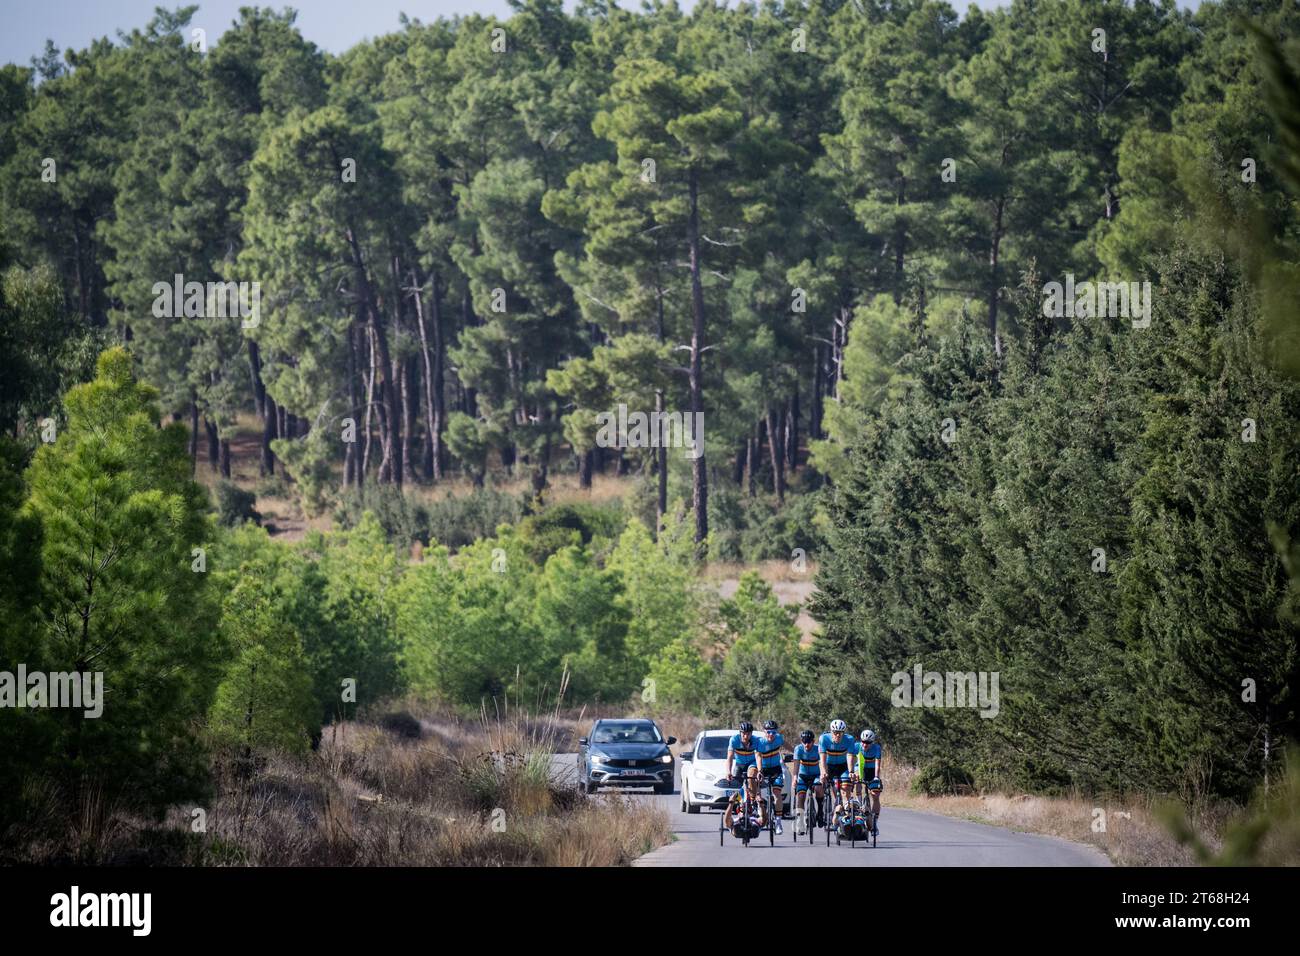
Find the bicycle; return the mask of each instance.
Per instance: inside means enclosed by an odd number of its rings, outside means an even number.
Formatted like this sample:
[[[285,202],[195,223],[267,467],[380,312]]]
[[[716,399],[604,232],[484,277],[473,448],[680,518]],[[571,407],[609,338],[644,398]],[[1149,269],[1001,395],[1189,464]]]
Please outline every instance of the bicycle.
[[[872,847],[875,848],[877,844],[878,817],[880,815],[872,809],[872,796],[873,788],[868,784],[865,796],[865,800],[867,807],[867,817],[870,829]]]
[[[820,805],[823,799],[816,797],[816,789],[818,778],[814,778],[806,783],[807,788],[804,794],[804,803],[802,811],[795,809],[796,815],[802,814],[810,844],[813,844],[817,817],[816,807]],[[792,838],[796,843],[799,838],[797,826],[792,829]],[[794,798],[797,803],[797,778]]]
[[[827,779],[822,783],[825,796],[823,807],[823,822],[826,833],[826,844],[829,848],[832,831],[835,831],[838,839],[839,822],[834,822],[836,811],[839,807],[839,799],[842,783],[836,775],[827,773]]]
[[[765,810],[766,825],[769,835],[769,843],[774,846],[776,824],[775,815],[775,803],[771,778],[760,776],[760,800]],[[766,796],[764,797],[763,790],[766,786]]]

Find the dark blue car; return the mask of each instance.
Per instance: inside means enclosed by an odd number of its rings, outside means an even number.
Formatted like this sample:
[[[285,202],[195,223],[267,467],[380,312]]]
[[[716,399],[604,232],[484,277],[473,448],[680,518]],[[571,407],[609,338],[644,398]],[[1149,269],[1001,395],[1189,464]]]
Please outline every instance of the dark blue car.
[[[657,795],[674,793],[675,769],[674,759],[669,747],[677,741],[675,737],[665,737],[655,722],[647,718],[597,719],[587,737],[580,737],[578,755],[578,786],[583,793],[593,793],[601,787],[652,787]]]

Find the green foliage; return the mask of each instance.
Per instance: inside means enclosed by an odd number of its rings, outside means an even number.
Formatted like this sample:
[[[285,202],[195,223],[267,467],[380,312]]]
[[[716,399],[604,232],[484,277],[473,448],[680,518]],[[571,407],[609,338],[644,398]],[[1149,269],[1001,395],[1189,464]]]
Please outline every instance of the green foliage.
[[[476,489],[472,492],[454,497],[450,496],[430,502],[426,507],[429,539],[457,551],[480,539],[493,536],[500,525],[516,523],[521,511],[519,500],[509,495],[492,489]]]
[[[575,544],[590,548],[597,539],[609,542],[618,536],[623,524],[623,515],[617,507],[606,507],[583,503],[552,505],[538,513],[524,518],[518,525],[519,536],[529,547],[532,560],[542,564],[551,555],[567,545]]]
[[[941,762],[931,762],[919,770],[912,780],[910,790],[914,794],[929,796],[953,795],[972,792],[974,785],[974,780],[970,773],[961,767]]]
[[[39,625],[46,664],[53,670],[104,674],[104,715],[91,720],[80,710],[50,711],[57,738],[50,754],[62,755],[54,770],[70,787],[98,787],[108,799],[129,799],[154,808],[199,792],[205,770],[197,743],[187,730],[193,720],[207,712],[219,676],[218,665],[224,654],[207,572],[192,570],[194,548],[211,547],[205,492],[191,480],[185,433],[179,426],[160,427],[156,391],[135,381],[128,353],[114,348],[100,356],[95,381],[71,389],[65,400],[69,421],[56,442],[40,447],[27,473],[30,496],[24,509],[42,525]]]
[[[342,493],[334,512],[334,517],[339,526],[346,529],[355,527],[367,512],[372,514],[383,529],[387,538],[398,546],[418,541],[427,544],[430,539],[430,516],[425,508],[408,497],[399,486],[367,484],[357,488],[351,488]]]
[[[261,516],[254,507],[257,495],[253,492],[245,490],[231,482],[221,481],[216,487],[218,523],[228,527],[238,526],[246,521],[260,523]]]
[[[752,563],[767,560],[791,560],[796,549],[801,549],[812,560],[825,545],[824,536],[825,521],[817,494],[810,492],[790,496],[784,506],[764,497],[748,498],[732,488],[720,485],[710,496],[710,557],[715,560]]]
[[[259,574],[257,567],[244,564],[236,574],[238,582],[227,592],[223,604],[221,629],[235,655],[217,689],[209,716],[209,727],[216,742],[241,749],[246,760],[254,749],[276,749],[289,752],[306,752],[311,736],[319,731],[319,710],[312,694],[312,683],[299,634],[280,615],[280,602],[273,583]]]

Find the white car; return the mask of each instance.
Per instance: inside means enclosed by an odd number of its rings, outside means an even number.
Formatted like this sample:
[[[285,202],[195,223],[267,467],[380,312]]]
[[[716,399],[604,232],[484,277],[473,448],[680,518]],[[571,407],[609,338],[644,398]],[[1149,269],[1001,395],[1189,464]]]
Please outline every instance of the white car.
[[[733,729],[704,730],[697,737],[691,750],[680,753],[681,779],[681,808],[683,812],[695,814],[705,807],[723,810],[729,797],[737,788],[726,788],[727,749],[730,739],[737,732]]]

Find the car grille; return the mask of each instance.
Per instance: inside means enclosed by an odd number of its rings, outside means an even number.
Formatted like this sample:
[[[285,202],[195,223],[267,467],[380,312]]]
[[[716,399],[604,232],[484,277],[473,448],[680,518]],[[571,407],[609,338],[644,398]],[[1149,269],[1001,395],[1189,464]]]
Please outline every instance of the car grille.
[[[656,759],[650,758],[648,759],[612,759],[603,761],[604,764],[612,767],[625,769],[646,768],[650,768],[658,766],[661,762]]]

